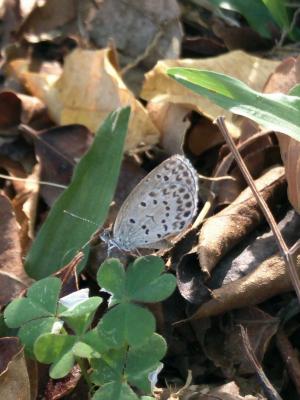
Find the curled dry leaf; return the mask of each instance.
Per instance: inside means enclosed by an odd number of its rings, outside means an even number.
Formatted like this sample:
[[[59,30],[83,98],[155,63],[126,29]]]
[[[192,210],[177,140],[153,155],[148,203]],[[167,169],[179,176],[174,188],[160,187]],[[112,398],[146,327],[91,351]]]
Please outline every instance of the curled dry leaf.
[[[62,73],[52,72],[37,73],[28,71],[28,60],[16,60],[11,62],[8,67],[8,73],[14,73],[22,82],[31,93],[39,98],[47,105],[50,116],[57,124],[83,124],[94,133],[109,113],[119,107],[130,105],[132,109],[132,116],[129,127],[126,142],[126,150],[135,149],[142,142],[146,144],[155,144],[159,139],[159,132],[151,120],[146,110],[128,89],[122,80],[117,70],[117,64],[112,49],[92,50],[76,49],[66,57]]]
[[[18,281],[24,284],[29,284],[31,281],[26,274],[24,270],[21,255],[21,248],[19,236],[19,229],[10,200],[6,196],[2,195],[0,197],[0,212],[1,228],[3,233],[0,240],[0,266],[1,272],[5,272]],[[2,283],[0,279],[0,287]]]
[[[249,55],[241,51],[234,51],[227,54],[202,60],[183,59],[181,60],[167,60],[159,61],[154,68],[150,72],[146,74],[146,79],[142,90],[141,97],[150,102],[159,103],[173,103],[183,105],[189,109],[200,112],[213,121],[218,115],[224,115],[227,121],[231,121],[229,127],[231,134],[237,137],[239,134],[239,128],[231,119],[231,113],[225,111],[208,100],[185,88],[174,80],[167,76],[166,72],[168,68],[175,67],[184,67],[211,70],[218,72],[227,74],[244,82],[255,90],[261,90],[266,79],[278,64],[278,61],[272,61]]]
[[[220,261],[215,269],[209,282],[209,287],[215,289],[245,276],[257,268],[257,266],[265,260],[278,253],[278,247],[272,231],[268,228],[263,234],[259,233],[259,235],[256,230],[249,235]],[[300,217],[294,210],[290,210],[280,221],[277,225],[288,247],[293,246],[297,241],[299,237],[300,225]],[[294,251],[297,252],[297,247]]]
[[[31,393],[30,380],[27,368],[25,357],[21,346],[17,338],[10,338],[0,338],[0,355],[1,353],[0,364],[1,369],[0,376],[0,398],[8,400],[32,400]]]
[[[278,133],[277,135],[280,147],[282,159],[286,169],[286,177],[288,184],[288,193],[289,199],[294,208],[299,212],[300,210],[300,142],[285,135]],[[265,85],[264,92],[269,93],[280,92],[286,94],[296,85],[300,83],[300,57],[296,58],[289,57],[278,66]]]
[[[16,93],[11,91],[4,91],[0,93],[0,129],[1,135],[11,135],[11,133],[17,133],[17,128],[20,123],[24,123],[26,124],[31,123],[35,120],[40,119],[46,120],[46,110],[45,106],[38,98],[30,96],[23,94]]]
[[[39,193],[39,189],[40,171],[41,167],[38,162],[34,167],[31,174],[27,176],[26,181],[22,182],[17,182],[19,189],[17,193],[12,202],[14,207],[21,230],[20,231],[20,237],[22,250],[22,254],[26,254],[29,246],[35,235],[35,226],[37,206]]]
[[[85,387],[81,388],[80,386],[78,387],[79,382],[81,378],[81,369],[77,365],[72,368],[71,372],[65,377],[59,380],[49,380],[44,394],[44,400],[57,400],[65,397],[69,394],[76,388],[76,396],[83,398],[88,398],[87,388]]]
[[[199,243],[198,252],[201,268],[208,276],[212,270],[223,256],[246,235],[252,231],[263,219],[263,215],[254,197],[250,188],[247,188],[239,195],[233,203],[217,214],[208,219],[203,225],[199,237]],[[280,166],[271,169],[261,177],[255,181],[257,188],[267,203],[278,202],[281,193],[285,183],[284,172],[284,168]]]
[[[261,176],[265,170],[274,165],[281,164],[280,152],[277,143],[275,144],[269,132],[265,131],[263,132],[257,132],[238,145],[238,149],[249,171],[254,178]],[[223,156],[224,151],[228,149],[225,147],[221,149],[220,162],[216,168],[214,175],[214,177],[223,177],[229,175],[234,179],[224,179],[214,180],[211,182],[210,189],[215,196],[214,201],[214,205],[216,209],[232,203],[245,187],[245,181],[241,172],[236,163],[233,155],[231,152]]]
[[[242,278],[221,287],[212,292],[212,299],[200,306],[191,318],[203,318],[220,314],[230,310],[258,304],[272,297],[291,290],[293,287],[285,264],[283,260],[278,254],[261,263],[253,272]]]

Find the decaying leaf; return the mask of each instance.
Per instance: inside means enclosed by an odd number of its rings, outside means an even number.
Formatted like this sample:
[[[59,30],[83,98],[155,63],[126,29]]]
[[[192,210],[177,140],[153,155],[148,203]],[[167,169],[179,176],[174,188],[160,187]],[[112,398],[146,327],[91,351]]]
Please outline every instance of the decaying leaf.
[[[278,254],[261,263],[254,271],[242,278],[232,282],[217,289],[212,292],[212,299],[200,306],[196,312],[192,317],[198,319],[220,314],[230,310],[258,304],[268,299],[281,293],[287,292],[293,288],[286,266],[283,260]]]
[[[208,276],[212,270],[221,258],[236,244],[256,227],[262,221],[263,217],[262,213],[249,187],[239,195],[233,203],[218,213],[211,217],[204,223],[200,232],[198,252],[201,268]],[[274,200],[278,202],[282,191],[285,180],[284,175],[284,168],[279,166],[271,169],[256,181],[256,186],[266,201],[271,204]]]
[[[96,131],[109,113],[119,107],[131,105],[132,115],[126,141],[126,150],[135,149],[141,142],[148,145],[156,143],[159,139],[159,133],[142,104],[136,99],[123,82],[118,72],[114,54],[111,49],[93,50],[76,49],[66,57],[63,70],[60,76],[57,72],[46,73],[29,72],[28,67],[30,63],[26,60],[16,60],[11,62],[8,68],[9,73],[14,73],[24,84],[31,94],[39,98],[47,105],[50,116],[58,124],[84,124],[92,133]]]
[[[141,95],[143,99],[156,103],[171,103],[180,104],[190,109],[201,113],[213,121],[218,115],[224,115],[228,121],[231,134],[237,137],[239,134],[239,128],[231,119],[231,113],[225,111],[221,108],[215,105],[205,98],[200,96],[185,88],[174,80],[167,76],[166,72],[168,68],[175,67],[185,67],[211,70],[223,73],[228,74],[246,83],[252,88],[256,90],[261,90],[265,81],[273,70],[278,65],[278,61],[272,61],[249,55],[241,51],[234,51],[227,54],[215,57],[199,60],[186,59],[178,60],[165,60],[159,61],[152,71],[146,74],[145,81]]]
[[[248,395],[244,396],[240,395],[240,389],[236,383],[233,381],[220,386],[208,385],[191,385],[186,388],[177,390],[177,388],[171,389],[166,389],[161,391],[160,396],[160,400],[266,400],[263,396],[255,397],[257,396]]]
[[[179,19],[180,15],[180,9],[177,1],[173,0],[166,0],[163,2],[156,0],[149,1],[145,0],[103,0],[98,4],[98,9],[93,12],[93,16],[89,18],[88,32],[93,42],[97,44],[100,48],[106,47],[108,42],[112,37],[121,56],[121,65],[133,63],[141,57],[140,63],[150,69],[158,59],[169,58],[178,58],[180,51],[180,44],[183,34],[181,24]]]
[[[15,279],[25,284],[29,284],[31,281],[24,271],[21,255],[21,248],[19,236],[19,229],[11,203],[7,197],[1,194],[0,199],[0,218],[2,226],[2,233],[0,243],[0,266],[1,272],[5,272],[15,277]]]
[[[58,380],[49,380],[45,393],[45,400],[57,400],[63,398],[72,392],[76,388],[76,394],[82,398],[88,397],[87,390],[81,391],[79,386],[77,386],[81,378],[81,371],[79,366],[74,366],[68,376],[62,379]]]
[[[261,363],[266,352],[271,339],[277,332],[279,325],[279,319],[272,317],[258,308],[254,307],[249,307],[249,308],[237,310],[233,313],[232,327],[226,331],[226,337],[224,343],[223,351],[225,355],[225,359],[230,361],[228,362],[238,370],[239,375],[251,374],[255,372],[252,366],[249,362],[245,352],[240,329],[241,324],[247,332],[251,346],[259,362]]]
[[[34,140],[35,151],[41,167],[40,180],[67,186],[70,182],[74,168],[78,161],[88,149],[92,141],[92,135],[84,126],[78,125],[65,125],[35,133]],[[47,185],[41,185],[40,193],[47,204],[51,207],[58,196],[64,189]]]
[[[22,249],[22,254],[25,254],[27,251],[32,239],[35,237],[35,227],[36,215],[39,192],[40,169],[41,167],[38,162],[34,167],[31,174],[27,176],[27,180],[19,182],[19,189],[17,193],[12,202],[14,207],[21,230],[20,231],[20,237]]]
[[[209,287],[215,289],[243,277],[256,269],[258,265],[267,259],[278,253],[278,247],[272,231],[267,227],[262,227],[249,235],[219,262],[217,268],[214,269],[211,279],[209,281]],[[289,247],[293,246],[297,241],[299,237],[300,223],[300,216],[293,210],[289,210],[277,225],[286,243]],[[264,233],[260,233],[262,229]]]
[[[185,135],[187,130],[190,126],[190,122],[188,118],[188,114],[191,113],[189,109],[179,104],[169,103],[150,103],[147,108],[150,116],[162,134],[161,141],[162,146],[167,153],[171,155],[177,153],[181,153]]]
[[[0,398],[8,400],[31,400],[33,393],[31,393],[30,380],[23,351],[19,343],[17,338],[10,337],[12,338],[0,338],[0,355],[1,353],[0,362]]]

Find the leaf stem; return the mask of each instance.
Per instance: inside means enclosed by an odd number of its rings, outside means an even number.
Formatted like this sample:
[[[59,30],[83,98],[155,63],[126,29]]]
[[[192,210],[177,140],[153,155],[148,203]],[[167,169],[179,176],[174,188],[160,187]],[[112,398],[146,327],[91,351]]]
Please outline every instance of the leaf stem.
[[[79,357],[76,357],[76,360],[80,368],[82,375],[87,383],[90,389],[93,385],[90,379],[86,365],[86,361],[83,359]]]
[[[287,267],[288,272],[299,302],[300,304],[300,280],[297,271],[296,267],[295,260],[285,242],[283,237],[271,212],[266,202],[257,189],[254,181],[236,146],[234,142],[227,129],[225,122],[225,118],[222,116],[217,118],[215,122],[223,135],[226,142],[231,151],[234,156],[237,163],[247,183],[251,189],[253,194],[263,213],[267,221],[268,222],[276,240],[281,254]]]

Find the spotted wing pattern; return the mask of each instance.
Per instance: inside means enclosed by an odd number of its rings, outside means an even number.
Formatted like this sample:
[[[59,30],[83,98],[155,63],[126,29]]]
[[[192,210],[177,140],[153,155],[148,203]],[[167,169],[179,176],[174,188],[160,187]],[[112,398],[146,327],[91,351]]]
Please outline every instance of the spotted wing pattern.
[[[160,242],[164,239],[177,234],[188,226],[191,222],[197,210],[198,194],[198,179],[197,174],[191,164],[184,156],[178,155],[174,155],[163,162],[149,173],[133,190],[124,202],[118,213],[113,230],[113,240],[119,248],[129,251],[142,247],[160,248]]]

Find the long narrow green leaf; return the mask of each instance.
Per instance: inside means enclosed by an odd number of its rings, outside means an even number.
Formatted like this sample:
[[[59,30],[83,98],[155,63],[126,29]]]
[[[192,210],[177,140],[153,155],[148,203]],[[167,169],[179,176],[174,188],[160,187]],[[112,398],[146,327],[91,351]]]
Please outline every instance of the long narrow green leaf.
[[[261,0],[268,9],[279,26],[283,29],[289,29],[290,25],[290,19],[289,17],[287,8],[284,1],[280,0]]]
[[[184,86],[201,95],[208,98],[219,106],[236,114],[250,118],[266,128],[284,133],[297,140],[300,140],[300,97],[296,96],[285,95],[280,93],[268,94],[263,94],[255,91],[242,82],[226,75],[210,71],[184,68],[172,68],[168,70],[168,75],[175,79]]]
[[[272,17],[268,9],[261,0],[251,0],[251,6],[248,1],[242,0],[226,0],[228,1],[220,0],[210,0],[210,4],[211,3],[223,9],[236,11],[240,13],[246,19],[250,26],[258,32],[262,36],[266,38],[271,38],[271,26],[273,21]]]
[[[56,201],[31,248],[27,257],[25,267],[28,274],[35,279],[40,279],[53,273],[70,261],[83,244],[87,242],[94,231],[104,223],[116,186],[122,159],[123,148],[131,109],[127,107],[111,113],[104,122],[97,133],[91,147],[87,153],[81,160],[75,170],[72,181],[69,187]],[[95,225],[77,219],[63,212],[65,210],[95,222]]]

